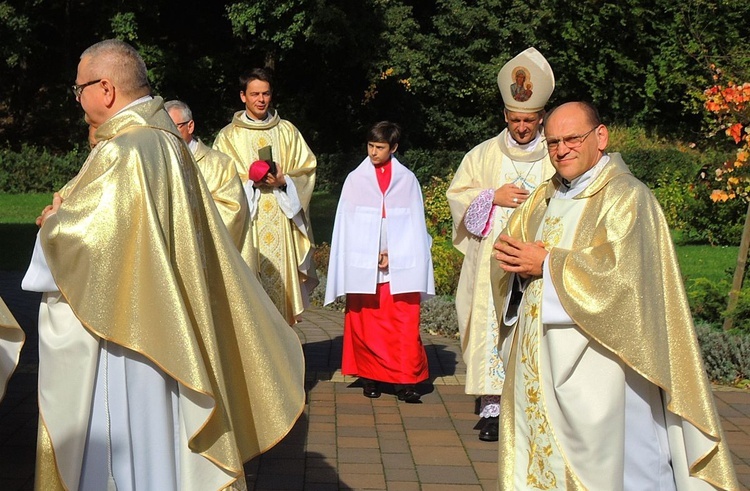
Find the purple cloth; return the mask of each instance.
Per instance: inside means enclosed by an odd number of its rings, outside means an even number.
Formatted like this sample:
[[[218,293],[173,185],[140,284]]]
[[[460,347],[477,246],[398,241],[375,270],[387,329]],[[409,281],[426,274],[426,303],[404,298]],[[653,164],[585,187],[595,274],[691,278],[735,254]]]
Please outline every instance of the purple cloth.
[[[464,223],[468,231],[473,235],[484,238],[488,235],[491,230],[491,222],[494,215],[495,206],[493,205],[494,193],[494,189],[486,189],[479,194],[470,204],[464,217]]]

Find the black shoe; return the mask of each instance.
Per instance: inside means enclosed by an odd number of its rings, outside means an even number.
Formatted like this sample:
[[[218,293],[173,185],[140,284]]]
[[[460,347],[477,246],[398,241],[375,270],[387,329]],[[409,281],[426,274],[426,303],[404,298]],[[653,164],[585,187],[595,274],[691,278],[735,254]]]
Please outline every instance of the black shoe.
[[[499,435],[499,417],[494,417],[486,418],[487,420],[484,426],[479,433],[479,439],[482,441],[494,442],[498,441]]]
[[[379,398],[381,395],[381,391],[377,382],[373,380],[363,379],[363,396],[370,398]]]
[[[408,385],[399,389],[396,393],[398,400],[413,404],[417,403],[421,403],[421,395],[415,390],[414,386]]]

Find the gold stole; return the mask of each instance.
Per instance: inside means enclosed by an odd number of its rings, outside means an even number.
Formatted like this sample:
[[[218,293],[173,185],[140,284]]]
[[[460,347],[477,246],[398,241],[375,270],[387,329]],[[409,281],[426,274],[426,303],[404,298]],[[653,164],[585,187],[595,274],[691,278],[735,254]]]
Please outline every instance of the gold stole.
[[[520,310],[515,342],[515,353],[510,363],[514,365],[513,406],[511,411],[503,410],[504,414],[513,413],[515,449],[514,481],[517,486],[545,490],[563,490],[578,487],[571,473],[550,425],[541,377],[540,350],[543,328],[541,321],[543,280],[539,278],[531,282],[525,290]],[[535,239],[544,241],[548,249],[554,247],[571,248],[578,220],[585,204],[584,200],[558,200],[552,199]]]

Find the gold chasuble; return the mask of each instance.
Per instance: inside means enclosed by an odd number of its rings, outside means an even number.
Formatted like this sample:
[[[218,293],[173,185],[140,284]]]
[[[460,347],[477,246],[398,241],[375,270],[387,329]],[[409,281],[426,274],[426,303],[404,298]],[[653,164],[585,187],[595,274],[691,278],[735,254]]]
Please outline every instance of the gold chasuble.
[[[503,309],[512,275],[505,273],[493,259],[491,274],[506,370],[505,386],[502,397],[498,489],[593,490],[622,490],[628,478],[626,461],[634,455],[625,455],[627,435],[626,386],[642,385],[657,393],[647,414],[663,422],[677,490],[739,489],[697,342],[670,234],[661,210],[651,191],[631,174],[618,154],[610,154],[610,161],[581,193],[568,201],[552,197],[560,183],[556,177],[541,186],[510,219],[505,233],[524,242],[544,241],[549,253],[547,258],[549,273],[562,307],[575,324],[542,324],[544,279],[535,278],[525,288],[514,327],[505,326]]]
[[[250,226],[248,204],[241,180],[238,176],[236,165],[231,157],[207,146],[201,141],[197,139],[197,146],[194,152],[194,157],[224,223],[241,254],[253,271],[257,271],[257,252],[253,243],[252,232]]]
[[[177,383],[181,431],[185,431],[189,455],[202,455],[200,461],[227,474],[226,487],[242,487],[244,481],[243,463],[276,444],[289,431],[304,407],[304,359],[298,338],[277,311],[233,243],[203,179],[199,177],[187,146],[180,138],[159,97],[127,108],[96,129],[97,144],[78,175],[61,190],[64,201],[59,210],[44,222],[39,237],[50,270],[62,296],[47,306],[51,313],[65,303],[96,343],[117,344],[146,358]],[[40,366],[40,413],[36,487],[44,490],[65,489],[61,476],[80,474],[64,450],[67,438],[56,440],[59,428],[48,427],[47,415],[57,417],[42,396],[57,387],[43,387]],[[63,435],[80,439],[77,429],[65,428],[68,418],[62,414]],[[183,482],[180,489],[192,489],[191,482]]]
[[[25,334],[2,299],[0,297],[0,401],[4,397],[8,381],[18,364],[21,349],[25,341]]]
[[[273,159],[293,182],[302,207],[300,214],[302,228],[281,211],[272,189],[262,185],[257,215],[252,223],[253,240],[257,250],[258,273],[262,284],[276,306],[290,324],[294,324],[298,315],[302,313],[307,302],[307,296],[318,283],[312,255],[314,241],[309,220],[309,205],[315,182],[316,159],[296,127],[288,121],[281,119],[275,111],[270,120],[264,122],[248,121],[243,117],[244,111],[238,111],[234,116],[231,123],[220,131],[212,147],[234,158],[242,182],[247,183],[249,166],[258,159],[258,149],[268,146],[272,147]]]

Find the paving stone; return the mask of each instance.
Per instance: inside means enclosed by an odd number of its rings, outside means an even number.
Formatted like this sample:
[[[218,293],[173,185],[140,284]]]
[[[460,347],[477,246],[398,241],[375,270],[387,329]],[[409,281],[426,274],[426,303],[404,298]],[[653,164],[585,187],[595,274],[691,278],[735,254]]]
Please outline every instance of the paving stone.
[[[337,439],[337,445],[339,449],[354,448],[379,448],[378,438],[374,437],[370,438],[364,437],[355,437],[339,436]]]
[[[387,491],[420,491],[420,484],[417,482],[401,482],[387,481]]]
[[[462,446],[416,446],[412,445],[411,449],[416,465],[464,466],[471,465],[465,450]]]
[[[339,465],[342,463],[381,463],[381,457],[379,449],[372,449],[352,448],[345,451],[340,451],[338,457]]]
[[[339,477],[341,485],[348,486],[342,489],[347,489],[366,490],[370,489],[377,490],[386,490],[385,477],[381,474],[345,474],[341,473]]]
[[[332,491],[370,489],[397,491],[496,491],[498,444],[479,441],[475,427],[479,419],[475,412],[475,397],[464,393],[465,370],[457,341],[423,334],[433,383],[417,386],[423,395],[423,404],[400,403],[391,393],[391,384],[384,384],[381,399],[363,398],[357,378],[340,374],[343,313],[313,308],[303,314],[303,321],[294,328],[305,345],[308,367],[306,379],[307,401],[305,411],[286,438],[266,453],[253,459],[244,466],[249,489],[257,491],[272,490]],[[37,419],[36,384],[38,356],[35,352],[37,342],[29,338],[22,354],[21,365],[10,381],[5,399],[0,404],[0,489],[4,491],[32,491]],[[740,482],[745,489],[750,488],[750,391],[716,387],[714,394]],[[0,271],[0,296],[5,296],[7,278]],[[26,316],[33,325],[37,314],[33,313]],[[21,276],[12,280],[16,289]],[[35,296],[34,310],[39,305]]]
[[[393,481],[400,482],[418,482],[418,479],[416,471],[414,468],[405,468],[403,469],[385,469],[385,473],[386,481],[389,482]]]
[[[425,484],[479,484],[477,476],[475,472],[471,466],[417,465],[417,471],[420,482],[423,484],[423,490]]]

